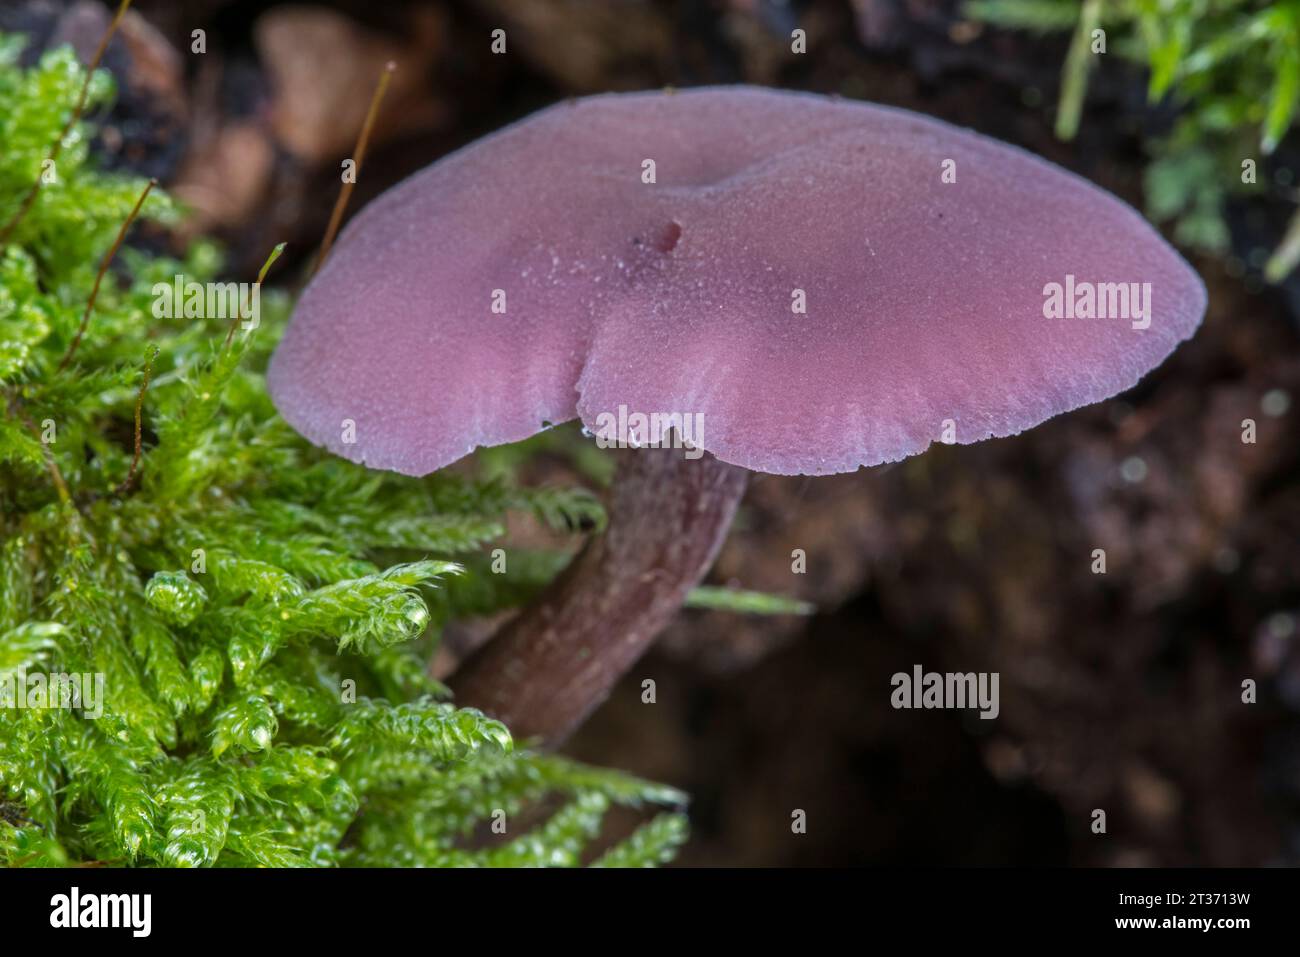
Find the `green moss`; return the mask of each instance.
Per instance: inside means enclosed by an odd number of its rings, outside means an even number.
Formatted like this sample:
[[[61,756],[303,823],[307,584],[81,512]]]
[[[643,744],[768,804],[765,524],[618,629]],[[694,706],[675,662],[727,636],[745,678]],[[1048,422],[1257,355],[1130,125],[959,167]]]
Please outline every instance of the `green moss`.
[[[519,489],[501,477],[481,481],[443,474],[420,480],[370,472],[309,447],[278,418],[266,395],[261,371],[288,311],[284,296],[263,293],[260,326],[225,345],[227,320],[156,318],[155,283],[211,281],[221,265],[215,248],[200,243],[181,261],[126,248],[105,281],[74,360],[60,371],[83,315],[100,262],[145,184],[93,170],[84,127],[69,136],[56,170],[0,258],[0,677],[26,672],[103,674],[102,716],[91,718],[86,708],[0,708],[0,799],[16,811],[0,819],[0,861],[14,866],[98,862],[157,865],[466,865],[577,864],[611,804],[679,805],[684,797],[671,789],[517,748],[500,722],[452,705],[424,668],[443,622],[458,612],[495,610],[523,600],[565,563],[561,553],[519,560],[520,581],[492,576],[476,553],[501,532],[507,509],[527,509],[562,531],[600,524],[600,508],[583,489]],[[17,68],[18,41],[0,37],[0,223],[17,211],[79,92],[83,74],[69,52],[49,53],[31,70]],[[683,838],[682,819],[669,813],[604,858],[627,865],[660,863]],[[169,199],[155,190],[142,209],[142,224],[166,222],[176,214]],[[103,103],[113,92],[106,73],[92,83],[91,102]],[[137,400],[143,425],[141,462],[132,474]],[[499,820],[507,833],[484,845],[469,839]],[[147,358],[155,354],[150,385],[140,400]]]

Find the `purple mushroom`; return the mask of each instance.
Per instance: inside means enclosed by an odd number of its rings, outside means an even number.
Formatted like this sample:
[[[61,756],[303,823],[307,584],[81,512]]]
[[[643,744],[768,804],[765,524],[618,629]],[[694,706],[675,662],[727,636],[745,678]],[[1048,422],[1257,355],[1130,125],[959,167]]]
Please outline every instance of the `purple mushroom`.
[[[520,440],[551,424],[579,418],[598,438],[640,447],[622,454],[609,504],[610,521],[552,588],[463,665],[452,681],[459,700],[501,716],[518,734],[558,742],[583,719],[661,630],[714,559],[750,471],[820,476],[900,460],[938,441],[966,443],[1018,433],[1055,415],[1127,390],[1195,331],[1207,299],[1199,276],[1132,208],[1086,181],[1021,150],[910,112],[820,96],[734,87],[600,96],[559,104],[448,156],[387,192],[355,218],[301,299],[268,371],[271,394],[284,417],[308,439],[356,462],[418,476],[445,466],[477,448]]]

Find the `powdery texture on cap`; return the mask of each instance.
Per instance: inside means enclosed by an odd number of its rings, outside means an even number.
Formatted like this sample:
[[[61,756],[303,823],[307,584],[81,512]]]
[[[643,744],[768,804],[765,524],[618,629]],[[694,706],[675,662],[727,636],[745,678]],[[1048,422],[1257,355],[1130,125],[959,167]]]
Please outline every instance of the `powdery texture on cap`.
[[[1201,279],[1135,210],[1086,181],[1024,151],[907,111],[812,95],[733,87],[600,96],[559,104],[452,154],[388,191],[354,219],[303,296],[268,371],[271,394],[284,417],[308,439],[357,462],[410,474],[427,474],[480,447],[515,441],[577,416],[592,430],[603,412],[702,414],[702,446],[724,461],[775,474],[828,474],[903,459],[951,432],[960,444],[1017,433],[1059,413],[1120,393],[1161,362],[1199,323],[1207,300]],[[1044,318],[1045,287],[1075,283],[1151,283],[1151,325],[1139,330],[1126,318]],[[642,182],[646,159],[654,160],[655,184]],[[355,422],[355,442],[344,442],[344,420]],[[807,313],[792,311],[802,289]],[[947,159],[956,182],[942,181]]]

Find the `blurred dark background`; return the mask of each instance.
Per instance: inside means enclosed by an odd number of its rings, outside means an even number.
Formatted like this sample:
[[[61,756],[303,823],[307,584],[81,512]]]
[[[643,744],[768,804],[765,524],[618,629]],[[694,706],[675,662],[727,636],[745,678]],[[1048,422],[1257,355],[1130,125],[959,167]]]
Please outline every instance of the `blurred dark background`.
[[[693,794],[694,835],[681,863],[740,865],[1294,865],[1300,862],[1300,462],[1295,401],[1300,392],[1300,291],[1266,285],[1253,265],[1280,240],[1286,217],[1262,203],[1230,206],[1233,248],[1225,257],[1194,257],[1211,293],[1205,327],[1132,392],[1009,439],[933,450],[899,465],[817,480],[757,476],[711,580],[808,599],[819,609],[810,619],[687,611],[569,747],[575,756],[679,785]],[[1069,38],[1000,32],[967,20],[951,0],[457,0],[308,3],[139,0],[105,60],[122,91],[96,147],[108,164],[158,176],[191,210],[184,232],[221,239],[233,274],[249,277],[275,242],[289,241],[288,276],[318,244],[382,64],[394,59],[397,70],[351,209],[450,150],[559,99],[603,91],[743,82],[824,92],[907,107],[1013,142],[1074,170],[1141,207],[1144,136],[1171,124],[1171,109],[1147,104],[1143,72],[1116,59],[1094,74],[1078,138],[1067,145],[1051,134],[1059,77]],[[929,671],[999,671],[1002,714],[992,722],[964,712],[892,710],[890,676],[920,663]],[[67,40],[89,55],[111,15],[97,0],[0,3],[0,29],[29,32],[38,49]],[[527,474],[533,481],[573,480],[563,459],[541,456]],[[491,54],[490,31],[507,30],[508,54]],[[806,30],[807,54],[791,53],[790,30]],[[643,679],[656,679],[658,704],[641,704]],[[793,548],[807,551],[807,574],[791,574]],[[1091,573],[1093,548],[1107,550],[1107,574]],[[1242,703],[1242,680],[1258,683],[1258,703]],[[1106,810],[1107,834],[1092,833],[1092,810]],[[807,834],[791,833],[793,810],[807,812]],[[1257,420],[1257,443],[1241,442],[1245,418]],[[207,52],[191,53],[198,29]]]

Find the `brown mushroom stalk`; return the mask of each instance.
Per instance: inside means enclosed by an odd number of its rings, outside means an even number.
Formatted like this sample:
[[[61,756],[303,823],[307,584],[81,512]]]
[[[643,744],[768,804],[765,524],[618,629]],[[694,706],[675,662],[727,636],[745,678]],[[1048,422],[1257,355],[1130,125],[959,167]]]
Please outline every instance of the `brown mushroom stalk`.
[[[724,541],[749,472],[708,455],[691,460],[678,448],[621,449],[615,481],[609,495],[607,529],[593,539],[549,589],[460,666],[450,681],[458,705],[479,708],[502,719],[517,737],[538,739],[545,746],[559,746],[609,694],[618,679],[630,669],[679,610],[687,594],[703,578]]]

